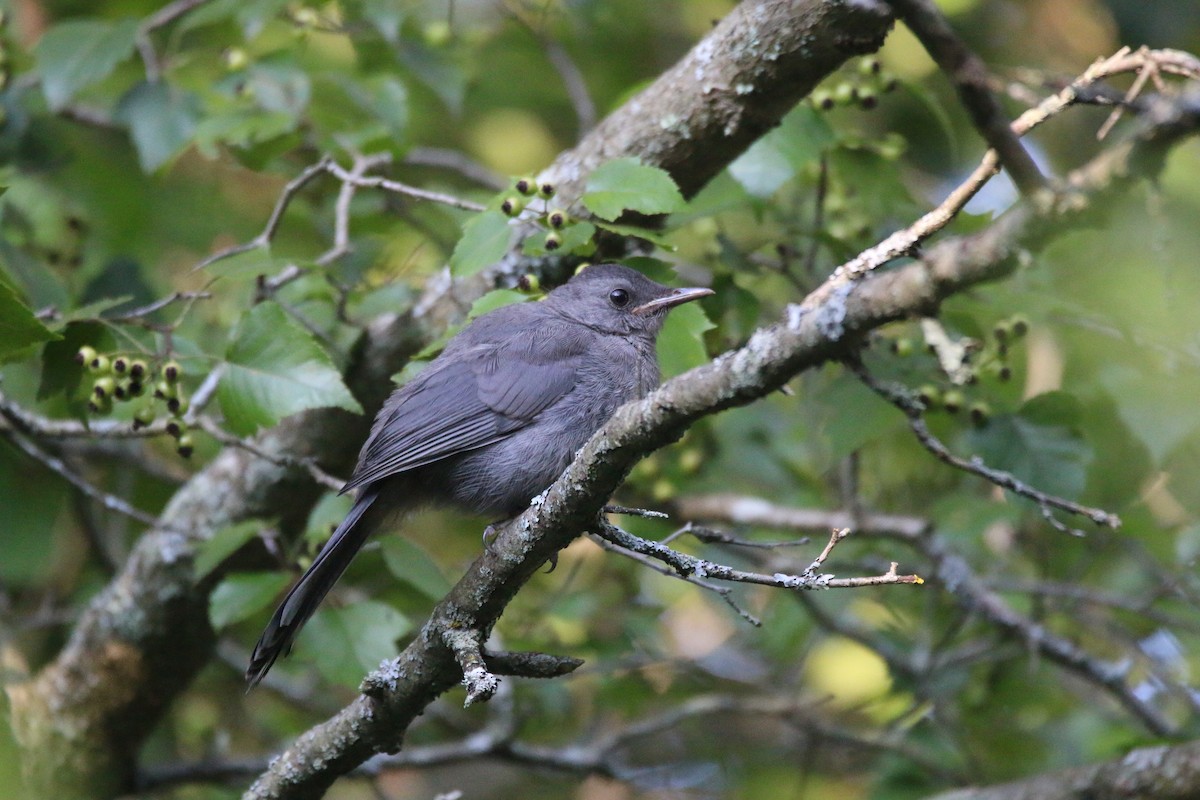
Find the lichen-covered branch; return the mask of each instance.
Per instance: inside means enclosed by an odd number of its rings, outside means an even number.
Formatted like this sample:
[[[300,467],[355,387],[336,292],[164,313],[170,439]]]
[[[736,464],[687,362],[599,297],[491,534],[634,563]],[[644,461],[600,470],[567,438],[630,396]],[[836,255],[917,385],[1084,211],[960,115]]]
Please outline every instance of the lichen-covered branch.
[[[252,449],[229,447],[179,490],[163,513],[161,525],[146,532],[121,572],[89,605],[60,654],[30,681],[9,687],[14,725],[36,793],[62,798],[115,796],[132,788],[137,752],[167,707],[209,659],[215,644],[207,613],[209,591],[222,574],[219,569],[199,583],[191,572],[197,546],[226,524],[251,517],[282,518],[285,527],[298,525],[318,491],[301,463],[316,463],[333,474],[344,473],[370,420],[391,387],[389,378],[438,331],[459,318],[484,291],[528,271],[528,262],[516,254],[493,269],[462,281],[434,278],[414,309],[370,323],[347,380],[369,415],[360,418],[338,411],[318,410],[293,417],[257,438]],[[617,110],[557,163],[560,196],[566,202],[578,196],[585,172],[607,159],[629,156],[668,170],[689,196],[778,121],[807,90],[853,55],[878,47],[891,21],[884,7],[876,2],[746,1],[644,95]],[[420,712],[428,701],[460,680],[461,674],[441,644],[421,639],[430,649],[401,659],[386,704],[392,732],[359,731],[357,725],[378,701],[365,697],[342,714],[347,729],[341,752],[323,765],[325,784],[378,750],[398,747],[405,719]],[[426,630],[435,631],[456,613],[492,620],[538,564],[522,562],[519,572],[502,571],[512,582],[500,592],[483,593],[471,603],[453,593]],[[290,201],[320,176],[329,174],[331,161],[323,158],[295,177],[285,188],[261,233],[252,241],[219,252],[199,265],[269,244]],[[300,747],[316,747],[326,742],[317,731],[303,738]],[[311,760],[296,773],[313,791]],[[543,560],[561,546],[556,540],[538,548]],[[680,124],[663,126],[667,109]],[[290,761],[284,758],[277,766],[283,774]],[[645,100],[669,97],[669,105]],[[375,187],[354,179],[360,189]]]
[[[1192,92],[1174,101],[1162,100],[1146,112],[1145,124],[1134,139],[1111,149],[1068,177],[1072,192],[1050,204],[1024,200],[975,235],[949,239],[930,249],[919,261],[856,281],[844,281],[842,272],[829,279],[837,285],[818,289],[780,323],[760,330],[742,347],[672,380],[641,401],[624,406],[596,433],[560,478],[521,516],[502,526],[491,548],[484,552],[436,609],[420,634],[396,660],[370,681],[384,690],[360,698],[327,721],[310,730],[280,756],[247,793],[248,798],[318,798],[334,780],[375,752],[391,751],[424,704],[456,683],[461,676],[441,636],[453,626],[488,633],[511,598],[545,561],[594,523],[598,511],[641,455],[679,438],[691,422],[721,410],[745,404],[774,391],[801,371],[841,356],[858,334],[893,320],[933,309],[946,298],[982,282],[1004,276],[1016,268],[1018,252],[1067,231],[1136,176],[1153,176],[1173,143],[1200,130],[1200,93]]]

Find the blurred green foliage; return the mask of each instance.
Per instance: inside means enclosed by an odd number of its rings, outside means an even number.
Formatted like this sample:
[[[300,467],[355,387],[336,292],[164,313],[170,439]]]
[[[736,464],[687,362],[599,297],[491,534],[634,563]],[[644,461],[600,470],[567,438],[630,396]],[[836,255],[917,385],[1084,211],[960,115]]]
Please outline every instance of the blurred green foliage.
[[[414,156],[433,146],[501,175],[534,173],[579,136],[572,103],[541,42],[559,42],[579,68],[601,114],[616,107],[682,55],[733,3],[616,1],[555,3],[212,0],[147,37],[156,57],[148,64],[138,46],[138,23],[164,4],[143,0],[9,2],[0,42],[0,387],[7,398],[48,417],[83,419],[98,377],[71,360],[78,348],[183,365],[182,398],[220,365],[219,406],[225,428],[241,435],[311,406],[357,407],[338,374],[365,319],[405,305],[445,265],[466,276],[499,259],[517,235],[500,204],[514,193]],[[940,317],[950,335],[978,341],[976,384],[949,386],[913,320],[878,331],[865,358],[872,371],[915,389],[930,384],[942,400],[928,424],[960,456],[978,455],[1047,491],[1121,514],[1125,527],[1069,537],[1049,527],[1034,507],[936,461],[917,445],[899,413],[834,366],[797,378],[793,391],[707,420],[636,468],[622,499],[656,508],[693,494],[733,491],[785,505],[838,509],[850,493],[864,509],[930,518],[938,535],[1014,608],[1105,661],[1129,663],[1131,679],[1189,737],[1198,733],[1193,700],[1167,686],[1190,687],[1198,656],[1195,561],[1200,554],[1200,336],[1198,144],[1178,148],[1157,185],[1129,192],[1088,229],[1057,238],[1011,279],[950,300]],[[671,710],[702,693],[754,698],[771,692],[811,701],[814,716],[845,734],[903,742],[904,752],[857,747],[794,722],[755,714],[690,717],[668,731],[631,740],[621,753],[626,794],[603,781],[484,762],[380,778],[386,797],[423,797],[457,788],[486,797],[915,797],[946,786],[951,777],[990,782],[1110,756],[1155,740],[1111,699],[995,630],[936,583],[797,598],[782,591],[736,586],[737,602],[764,623],[753,628],[717,597],[579,542],[517,596],[496,632],[505,647],[579,655],[588,665],[566,680],[513,682],[521,738],[555,747]],[[907,31],[897,30],[876,62],[850,64],[686,203],[665,174],[629,161],[604,165],[590,178],[583,206],[608,221],[625,209],[671,214],[653,258],[631,261],[655,277],[709,280],[718,295],[674,314],[661,344],[665,375],[675,375],[747,339],[842,261],[927,210],[973,167],[983,149],[949,90]],[[239,670],[214,659],[146,748],[147,764],[242,757],[274,750],[353,696],[361,674],[398,649],[478,549],[482,522],[435,510],[363,553],[277,673],[308,689],[305,703],[265,688],[244,698]],[[139,525],[86,501],[51,472],[0,438],[0,507],[3,511],[0,640],[5,680],[17,680],[54,656],[78,613],[136,541]],[[1126,43],[1200,49],[1198,12],[1186,3],[1082,0],[948,1],[940,5],[991,66],[1040,90]],[[286,183],[326,153],[346,168],[360,152],[390,155],[389,177],[488,207],[481,214],[361,188],[348,208],[352,248],[320,263],[333,242],[338,183],[321,177],[292,198],[270,243],[195,271],[208,255],[259,236]],[[69,457],[96,485],[154,513],[221,445],[195,430],[195,456],[182,460],[169,436],[81,447]],[[289,575],[258,568],[225,576],[212,594],[211,620],[234,649],[249,647]],[[1108,110],[1080,109],[1034,135],[1029,144],[1041,164],[1059,176],[1104,147],[1094,137]],[[894,541],[852,536],[828,565],[839,576],[928,569],[921,556]],[[487,717],[451,694],[406,737],[411,746],[458,739]],[[326,498],[283,550],[309,559],[343,508]],[[949,232],[976,231],[1014,199],[999,183],[986,189]],[[202,578],[274,520],[226,529],[202,555]],[[591,254],[595,226],[572,220],[557,235],[562,253]],[[547,253],[551,201],[528,199],[536,230],[524,251]],[[256,280],[296,264],[308,273],[256,305]],[[682,538],[675,544],[705,557],[754,568],[751,556]],[[119,315],[175,292],[206,293],[127,323]],[[780,550],[781,565],[798,572],[819,552],[821,532],[805,547]],[[630,531],[660,539],[675,523],[628,518]],[[908,674],[882,656],[890,648],[925,662],[927,670]],[[7,729],[0,730],[0,786],[16,764]],[[234,797],[233,790],[186,787],[162,797]],[[865,632],[861,643],[829,629],[825,614]],[[1024,338],[996,336],[1017,314],[1029,322]],[[480,309],[525,298],[508,291],[482,300]],[[744,538],[786,539],[778,530],[738,530]],[[112,417],[129,425],[135,405],[116,403]],[[362,797],[347,779],[330,796]]]

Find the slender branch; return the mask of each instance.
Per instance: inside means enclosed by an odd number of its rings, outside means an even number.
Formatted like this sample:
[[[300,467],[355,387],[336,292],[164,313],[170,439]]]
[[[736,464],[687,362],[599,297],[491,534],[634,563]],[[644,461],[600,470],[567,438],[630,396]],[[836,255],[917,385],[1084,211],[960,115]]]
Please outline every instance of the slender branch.
[[[846,367],[869,388],[904,413],[913,432],[924,448],[941,461],[957,469],[977,475],[994,484],[1036,502],[1045,519],[1058,530],[1078,536],[1084,536],[1082,531],[1071,529],[1053,517],[1052,509],[1057,509],[1088,518],[1095,524],[1115,529],[1120,527],[1122,521],[1116,514],[1088,506],[1044,492],[1018,479],[1010,473],[986,466],[980,458],[963,459],[953,454],[928,428],[924,420],[922,403],[901,387],[878,381],[858,360],[849,358],[845,360]]]
[[[81,492],[110,510],[129,517],[147,526],[153,526],[158,523],[158,518],[133,506],[121,498],[99,489],[70,468],[59,458],[41,449],[32,441],[12,427],[0,428],[0,433],[29,456],[49,468]]]
[[[685,495],[675,501],[678,515],[685,518],[801,531],[824,530],[835,528],[852,528],[858,534],[873,534],[895,532],[915,536],[927,530],[931,524],[926,518],[872,513],[854,515],[848,512],[788,507],[775,504],[761,498],[731,494]]]
[[[837,588],[856,588],[866,586],[900,584],[920,585],[924,581],[916,575],[899,575],[896,571],[897,564],[893,563],[887,573],[877,576],[850,578],[838,578],[828,574],[819,574],[815,571],[845,534],[835,534],[820,556],[805,572],[798,575],[781,573],[771,574],[749,572],[695,557],[672,549],[661,544],[635,536],[606,522],[600,522],[594,530],[596,535],[616,546],[663,562],[673,568],[679,575],[764,585],[787,589],[810,590]]]
[[[275,204],[263,230],[250,241],[228,247],[210,255],[193,267],[191,271],[195,272],[205,268],[218,261],[262,247],[267,247],[274,238],[287,208],[298,193],[311,182],[326,171],[333,159],[327,155],[305,168],[299,175],[286,183]]]
[[[931,0],[888,0],[940,67],[955,85],[961,101],[977,129],[997,155],[1000,161],[1022,193],[1028,195],[1046,186],[1046,182],[1033,160],[1014,133],[997,97],[991,90],[986,66],[957,35]]]
[[[343,182],[366,188],[380,188],[386,191],[422,200],[426,200],[469,211],[483,211],[486,206],[447,194],[425,190],[379,176],[358,176],[331,161],[326,164],[326,170]]]

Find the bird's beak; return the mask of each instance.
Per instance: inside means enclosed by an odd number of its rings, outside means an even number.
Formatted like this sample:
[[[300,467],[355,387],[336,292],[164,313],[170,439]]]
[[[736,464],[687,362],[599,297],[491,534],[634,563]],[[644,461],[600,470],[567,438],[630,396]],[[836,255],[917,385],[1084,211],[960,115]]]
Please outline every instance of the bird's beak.
[[[655,299],[634,308],[631,313],[642,315],[649,314],[662,309],[666,309],[707,296],[715,294],[713,290],[706,288],[680,288],[672,290],[670,294]]]

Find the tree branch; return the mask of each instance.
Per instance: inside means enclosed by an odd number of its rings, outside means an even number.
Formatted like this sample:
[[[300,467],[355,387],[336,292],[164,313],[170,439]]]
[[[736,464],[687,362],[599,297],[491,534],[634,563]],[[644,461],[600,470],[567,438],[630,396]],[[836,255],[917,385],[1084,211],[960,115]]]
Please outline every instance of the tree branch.
[[[440,635],[452,627],[489,632],[510,599],[543,563],[594,522],[596,514],[640,455],[680,438],[688,425],[703,416],[750,402],[776,390],[799,372],[843,355],[846,343],[873,327],[932,308],[954,293],[1014,271],[1019,251],[1070,229],[1103,197],[1112,197],[1135,173],[1135,164],[1152,177],[1173,143],[1200,130],[1200,92],[1191,92],[1175,102],[1161,101],[1152,108],[1136,142],[1114,148],[1068,177],[1073,194],[1050,205],[1023,200],[978,234],[943,241],[919,261],[856,281],[846,281],[841,270],[797,307],[789,309],[786,321],[758,331],[745,346],[668,382],[642,401],[625,405],[588,442],[562,476],[519,517],[501,526],[496,538],[437,607],[419,635],[377,680],[388,693],[355,701],[336,716],[310,730],[283,753],[247,792],[251,798],[309,798],[319,796],[333,781],[373,753],[397,748],[401,734],[430,699],[453,686],[462,677]],[[1090,676],[1121,698],[1154,731],[1167,727],[1154,710],[1134,700],[1119,674],[1100,671]],[[1050,648],[1047,655],[1086,674],[1093,663],[1067,642],[1067,648]],[[1048,646],[1046,632],[1038,627],[1039,645]]]

